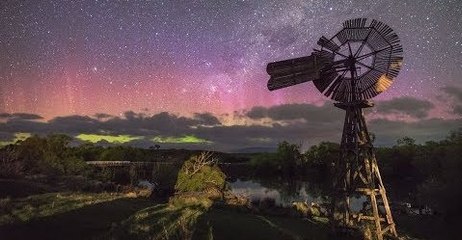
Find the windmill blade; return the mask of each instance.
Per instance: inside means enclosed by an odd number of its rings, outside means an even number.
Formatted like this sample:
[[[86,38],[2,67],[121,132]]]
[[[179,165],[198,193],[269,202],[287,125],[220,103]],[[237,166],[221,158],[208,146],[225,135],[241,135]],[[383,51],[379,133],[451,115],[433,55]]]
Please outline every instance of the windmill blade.
[[[333,52],[335,52],[339,50],[340,46],[339,46],[334,42],[333,41],[328,39],[324,36],[323,36],[318,40],[317,44],[332,51]]]
[[[354,19],[347,20],[343,23],[343,27],[346,28],[361,28],[365,27],[367,19],[365,18],[358,18]]]
[[[340,75],[336,72],[323,72],[322,74],[322,78],[320,79],[314,80],[313,82],[315,86],[320,92],[325,94],[326,96],[330,96],[330,94],[338,83],[342,80],[347,72],[347,70],[343,70],[343,71]],[[326,91],[329,87],[330,90]]]
[[[333,64],[327,65],[321,72],[320,79],[313,81],[318,90],[327,96],[337,101],[348,102],[352,101],[369,99],[379,94],[389,88],[393,82],[393,78],[397,76],[402,66],[403,56],[403,49],[397,34],[388,25],[376,20],[369,22],[364,18],[358,18],[345,21],[342,29],[330,39],[323,37],[317,42],[321,47],[331,52],[336,60]],[[341,72],[345,70],[351,74],[330,75],[329,72]]]

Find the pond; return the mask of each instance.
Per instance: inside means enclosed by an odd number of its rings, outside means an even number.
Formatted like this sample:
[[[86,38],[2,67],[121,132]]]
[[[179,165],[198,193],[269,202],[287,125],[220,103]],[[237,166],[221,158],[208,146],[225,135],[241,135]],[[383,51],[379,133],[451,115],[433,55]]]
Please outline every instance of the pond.
[[[269,198],[274,200],[276,204],[284,207],[291,206],[293,202],[307,202],[308,204],[312,202],[319,204],[323,204],[328,203],[329,199],[326,193],[321,192],[322,186],[318,186],[318,184],[306,181],[296,181],[289,185],[287,182],[262,180],[244,180],[238,179],[229,183],[231,190],[234,194],[248,197],[250,200],[255,201],[262,200],[266,198]],[[363,204],[367,199],[363,196],[359,198],[351,197],[350,202],[353,210],[358,211],[362,208]]]

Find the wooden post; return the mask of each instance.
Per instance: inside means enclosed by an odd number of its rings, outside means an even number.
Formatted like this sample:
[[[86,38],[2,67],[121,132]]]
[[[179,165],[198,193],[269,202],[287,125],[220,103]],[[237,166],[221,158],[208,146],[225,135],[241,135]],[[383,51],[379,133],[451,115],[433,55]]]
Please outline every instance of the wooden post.
[[[129,168],[130,184],[132,186],[136,185],[137,184],[136,180],[137,182],[137,172],[136,165],[132,163],[133,164],[130,164]]]

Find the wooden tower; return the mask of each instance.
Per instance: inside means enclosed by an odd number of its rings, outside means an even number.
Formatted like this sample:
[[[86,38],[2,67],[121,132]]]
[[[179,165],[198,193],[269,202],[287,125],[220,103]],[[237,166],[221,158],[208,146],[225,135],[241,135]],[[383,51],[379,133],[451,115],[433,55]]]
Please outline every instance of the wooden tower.
[[[342,109],[346,112],[341,144],[341,157],[334,163],[334,173],[331,216],[331,221],[334,227],[346,230],[357,227],[361,227],[365,230],[370,231],[377,239],[382,240],[386,234],[393,237],[398,237],[397,233],[380,173],[375,156],[374,150],[363,113],[363,108],[372,107],[372,103],[368,101],[358,101],[350,103],[336,103],[335,106]],[[363,205],[362,209],[355,211],[351,206],[350,201],[352,196],[363,197],[366,201]]]
[[[315,49],[311,55],[299,58],[270,63],[267,67],[267,72],[271,77],[267,84],[270,91],[309,81],[313,81],[317,89],[326,96],[336,101],[335,106],[346,111],[341,143],[341,155],[334,165],[332,200],[330,221],[334,229],[338,232],[348,232],[352,229],[360,229],[371,234],[373,239],[381,240],[387,237],[397,238],[397,233],[383,183],[375,156],[373,147],[363,114],[363,109],[374,106],[369,100],[389,88],[401,69],[403,49],[397,35],[390,27],[383,23],[375,20],[369,21],[364,18],[346,20],[343,24],[343,29],[330,39],[323,36],[319,39],[320,50]],[[353,208],[351,200],[355,197],[364,200],[362,208],[358,209]]]

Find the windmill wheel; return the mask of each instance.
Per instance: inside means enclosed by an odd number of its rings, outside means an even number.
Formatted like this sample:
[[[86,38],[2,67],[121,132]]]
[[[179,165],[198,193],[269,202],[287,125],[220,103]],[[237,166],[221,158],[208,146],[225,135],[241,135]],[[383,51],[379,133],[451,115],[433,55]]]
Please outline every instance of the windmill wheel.
[[[403,57],[403,49],[396,33],[387,25],[373,19],[369,24],[366,18],[347,20],[343,24],[343,29],[329,39],[323,36],[319,39],[318,44],[323,48],[315,54],[324,55],[333,55],[334,61],[330,64],[323,67],[319,79],[314,80],[315,87],[325,95],[337,101],[346,102],[369,99],[388,89],[401,68]]]

